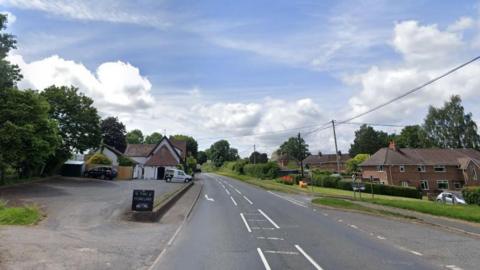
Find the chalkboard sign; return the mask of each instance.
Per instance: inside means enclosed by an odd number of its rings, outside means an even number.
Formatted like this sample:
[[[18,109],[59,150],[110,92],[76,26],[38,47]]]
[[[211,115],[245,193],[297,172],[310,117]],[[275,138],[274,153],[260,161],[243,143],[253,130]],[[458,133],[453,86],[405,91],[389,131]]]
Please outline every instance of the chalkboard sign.
[[[154,190],[134,190],[133,192],[132,205],[132,210],[135,211],[151,211],[153,210],[154,198]]]

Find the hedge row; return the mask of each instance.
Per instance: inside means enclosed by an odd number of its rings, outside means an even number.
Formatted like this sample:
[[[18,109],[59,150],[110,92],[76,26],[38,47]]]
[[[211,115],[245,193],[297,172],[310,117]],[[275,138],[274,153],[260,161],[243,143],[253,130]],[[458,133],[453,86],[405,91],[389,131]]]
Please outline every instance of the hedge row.
[[[480,187],[467,187],[462,190],[462,194],[467,204],[475,204],[480,205]]]
[[[280,169],[276,162],[269,162],[268,163],[256,164],[247,164],[243,166],[243,170],[244,174],[250,176],[255,177],[261,179],[274,179],[278,177],[278,173]]]
[[[373,193],[375,194],[405,197],[421,199],[423,194],[418,190],[414,188],[379,184],[373,184]],[[352,191],[352,181],[345,181],[338,177],[328,175],[320,174],[314,174],[312,181],[312,185],[318,186],[348,190]],[[365,183],[365,193],[371,193],[371,186],[369,183]]]

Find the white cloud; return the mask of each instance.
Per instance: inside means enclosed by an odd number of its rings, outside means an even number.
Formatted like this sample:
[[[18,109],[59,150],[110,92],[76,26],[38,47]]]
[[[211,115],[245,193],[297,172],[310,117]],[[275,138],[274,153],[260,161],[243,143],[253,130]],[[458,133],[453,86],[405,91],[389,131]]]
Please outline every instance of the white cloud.
[[[462,31],[473,27],[475,23],[475,21],[470,17],[461,17],[461,18],[447,28],[447,30],[453,32]]]
[[[8,11],[0,11],[0,15],[1,14],[7,15],[7,19],[8,23],[7,22],[7,27],[10,27],[14,22],[15,24],[16,18],[16,16],[12,13]]]

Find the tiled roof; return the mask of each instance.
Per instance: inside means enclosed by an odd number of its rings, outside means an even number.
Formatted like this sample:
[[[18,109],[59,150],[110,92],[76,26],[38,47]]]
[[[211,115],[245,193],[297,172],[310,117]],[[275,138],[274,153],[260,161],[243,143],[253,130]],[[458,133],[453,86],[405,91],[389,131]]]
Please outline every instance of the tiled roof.
[[[381,148],[367,160],[359,165],[362,166],[391,165],[444,165],[465,166],[469,159],[478,162],[480,159],[480,152],[473,149],[435,149],[437,148],[425,149],[402,148],[395,150],[388,148]]]
[[[148,156],[151,151],[155,148],[157,144],[127,144],[127,146],[124,154],[127,156],[132,157],[144,157]]]
[[[305,164],[317,164],[332,163],[336,163],[336,155],[334,154],[328,154],[324,155],[311,155],[307,157],[304,161]],[[340,162],[345,162],[350,159],[350,156],[347,154],[341,154],[340,157]]]
[[[172,152],[165,146],[163,146],[159,149],[158,149],[156,153],[150,158],[148,160],[145,164],[145,165],[150,166],[175,166],[179,164],[179,163],[172,154]]]
[[[183,160],[186,156],[187,152],[187,145],[186,141],[181,141],[170,139],[170,141],[174,147],[179,149],[181,152],[181,156]]]

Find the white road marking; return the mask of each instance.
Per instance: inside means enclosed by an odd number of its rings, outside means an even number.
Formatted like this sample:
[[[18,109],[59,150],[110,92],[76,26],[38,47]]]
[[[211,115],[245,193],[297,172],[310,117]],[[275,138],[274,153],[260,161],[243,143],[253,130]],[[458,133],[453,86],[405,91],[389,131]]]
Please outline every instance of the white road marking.
[[[276,228],[266,227],[251,227],[252,230],[260,230],[258,229],[267,230],[273,230]]]
[[[444,267],[454,270],[463,270],[463,269],[457,266],[453,265],[447,265]]]
[[[209,201],[212,201],[213,203],[214,199],[213,198],[209,198],[207,194],[205,194],[205,198]]]
[[[396,245],[395,246],[400,249],[411,253],[418,256],[423,256],[423,254],[419,252],[412,250],[409,249],[402,246]]]
[[[261,222],[265,222],[268,220],[260,219],[248,219],[248,221]]]
[[[276,228],[279,229],[280,227],[269,217],[260,209],[257,210]]]
[[[230,195],[230,191],[229,193],[228,189],[225,188],[226,193],[229,195]]]
[[[377,238],[381,240],[385,240],[386,238],[382,236],[378,235]]]
[[[329,216],[328,213],[322,213],[322,215],[327,216]]]
[[[269,266],[268,262],[265,257],[261,249],[259,248],[257,248],[257,251],[266,270],[271,270],[270,266]]]
[[[252,231],[245,218],[243,213],[240,213],[240,215],[248,231],[249,232],[251,233]]]
[[[261,239],[274,240],[278,240],[282,241],[284,240],[283,238],[273,237],[257,237],[257,239]]]
[[[270,191],[267,192],[277,197],[281,198],[290,202],[294,204],[302,207],[307,208],[307,206],[301,202],[293,199],[282,196]]]
[[[299,255],[299,253],[298,252],[286,251],[280,251],[268,250],[263,251],[266,253],[278,254],[289,255]]]
[[[350,224],[349,226],[352,228],[356,229],[360,229],[355,225]]]
[[[247,196],[243,196],[244,199],[252,205],[254,203],[246,197]]]
[[[323,270],[323,268],[322,268],[307,254],[299,245],[295,245],[295,246],[300,253],[314,266],[317,270]]]
[[[230,197],[235,206],[237,206],[237,203],[231,195]]]
[[[234,189],[237,193],[241,195],[242,194],[238,189],[234,188]]]

